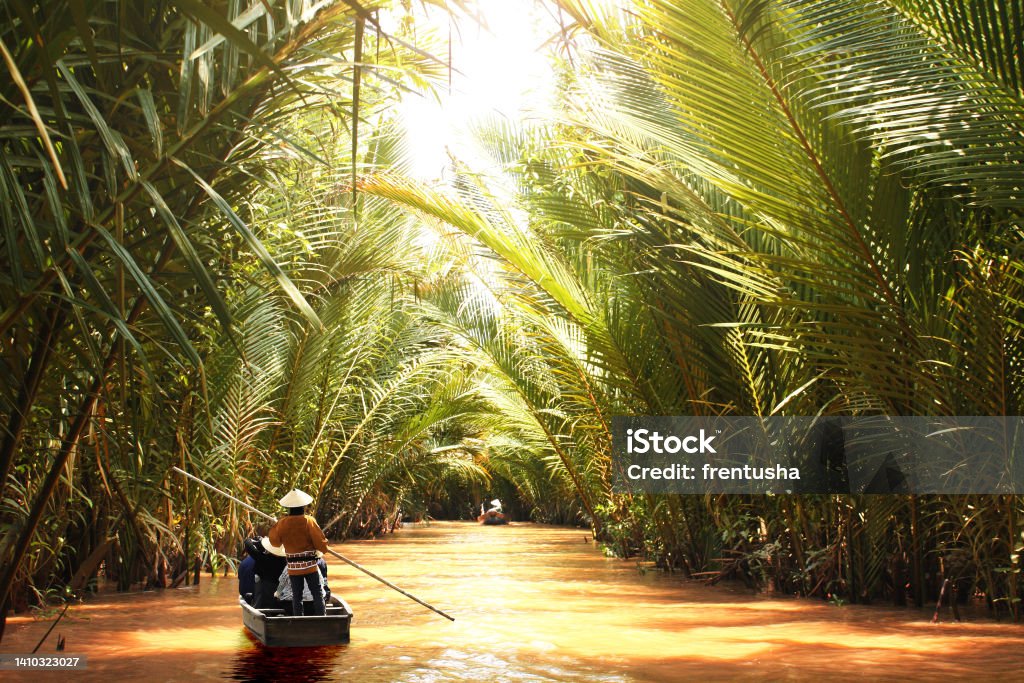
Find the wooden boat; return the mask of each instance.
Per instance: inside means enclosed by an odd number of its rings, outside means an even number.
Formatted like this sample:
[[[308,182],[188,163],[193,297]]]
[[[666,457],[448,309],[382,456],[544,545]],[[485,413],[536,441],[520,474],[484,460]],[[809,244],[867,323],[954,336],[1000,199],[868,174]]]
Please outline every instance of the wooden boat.
[[[495,510],[490,510],[485,513],[478,516],[477,521],[484,525],[504,525],[509,523],[508,518],[503,514]]]
[[[242,610],[243,623],[250,632],[266,646],[291,647],[337,645],[349,643],[350,624],[353,614],[351,608],[344,600],[332,595],[327,604],[327,616],[289,616],[284,609],[257,609],[250,605],[241,596],[239,600]]]

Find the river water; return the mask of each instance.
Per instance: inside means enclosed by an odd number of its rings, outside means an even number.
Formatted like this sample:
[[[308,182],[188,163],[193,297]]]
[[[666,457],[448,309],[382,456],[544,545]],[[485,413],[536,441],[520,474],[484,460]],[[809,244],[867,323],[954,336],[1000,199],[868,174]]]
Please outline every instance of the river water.
[[[52,652],[57,633],[66,637],[66,652],[89,656],[85,672],[1,673],[10,680],[196,681],[200,680],[395,681],[643,681],[845,678],[932,680],[938,678],[1024,680],[1024,627],[973,617],[966,623],[950,623],[947,609],[940,624],[930,624],[931,611],[832,605],[821,601],[763,597],[727,587],[710,588],[653,572],[641,573],[635,563],[606,558],[591,542],[588,531],[527,524],[485,528],[473,523],[446,522],[404,530],[383,540],[347,543],[334,548],[456,618],[449,622],[337,560],[330,565],[330,584],[354,609],[351,644],[337,648],[266,649],[244,632],[237,603],[237,579],[203,577],[200,587],[139,594],[101,596],[71,608],[40,652]],[[51,623],[21,616],[11,619],[0,652],[30,652]]]

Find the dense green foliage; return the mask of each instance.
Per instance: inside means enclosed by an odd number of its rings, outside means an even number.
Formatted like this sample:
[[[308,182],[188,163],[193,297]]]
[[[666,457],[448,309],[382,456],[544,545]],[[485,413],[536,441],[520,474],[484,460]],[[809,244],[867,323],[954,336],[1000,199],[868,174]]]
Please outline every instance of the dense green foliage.
[[[506,330],[463,306],[462,323],[524,397],[545,435],[550,461],[568,474],[596,529],[622,553],[643,552],[691,574],[736,575],[786,591],[861,600],[935,597],[945,577],[973,588],[1017,614],[1021,504],[1018,498],[814,497],[617,498],[607,493],[608,416],[614,414],[816,415],[821,414],[1016,415],[1022,406],[1022,178],[1024,115],[1020,97],[1019,24],[994,22],[976,26],[984,50],[970,49],[944,33],[957,19],[955,6],[936,8],[900,3],[645,2],[622,14],[564,3],[593,39],[593,47],[576,55],[557,120],[520,131],[492,130],[492,148],[518,186],[511,201],[526,221],[513,221],[508,199],[469,174],[450,191],[422,187],[389,175],[365,180],[364,189],[461,228],[495,253],[513,271],[499,297]],[[527,349],[517,338],[526,331],[535,346]]]
[[[81,585],[100,563],[125,587],[144,577],[161,584],[200,556],[216,564],[218,551],[235,548],[238,513],[171,478],[170,464],[187,466],[264,505],[292,483],[275,478],[265,491],[250,492],[247,466],[258,463],[249,443],[285,414],[258,402],[284,390],[280,364],[287,360],[312,378],[321,365],[340,362],[320,350],[304,356],[296,349],[319,344],[337,327],[341,303],[363,273],[382,273],[392,280],[403,276],[383,239],[400,240],[401,225],[382,226],[377,239],[349,239],[356,229],[352,194],[343,188],[363,157],[387,151],[357,121],[375,121],[402,88],[417,87],[447,71],[430,53],[378,31],[375,14],[351,4],[295,2],[209,8],[202,2],[141,2],[5,3],[0,28],[6,72],[0,116],[0,224],[2,232],[3,437],[0,453],[4,535],[1,592],[24,603],[29,586]],[[398,382],[407,365],[438,366],[423,347],[430,341],[401,306],[375,320],[351,322],[371,327],[350,367],[367,385],[349,387],[362,406],[381,383]],[[422,369],[423,382],[405,398],[422,402],[459,384]],[[398,337],[409,346],[376,376],[366,368]],[[302,446],[322,458],[310,433],[305,443],[288,441],[289,456]],[[291,403],[289,417],[302,420],[311,405]]]
[[[252,522],[248,513],[174,478],[168,467],[182,465],[268,510],[294,484],[315,494],[320,522],[336,537],[386,531],[402,514],[457,513],[489,491],[512,496],[538,520],[587,523],[618,554],[640,553],[691,575],[736,576],[790,593],[924,601],[947,578],[1018,615],[1022,501],[1019,497],[812,496],[717,497],[621,496],[610,491],[610,416],[617,414],[814,415],[821,414],[1016,415],[1024,402],[1024,264],[1024,108],[1021,3],[981,2],[972,15],[958,2],[650,0],[623,12],[571,1],[560,2],[572,62],[561,64],[559,112],[530,126],[493,125],[480,133],[505,175],[492,179],[460,166],[446,185],[428,186],[406,177],[402,136],[387,110],[405,88],[423,88],[445,71],[426,35],[386,36],[372,11],[354,4],[177,2],[68,2],[66,13],[10,2],[0,25],[8,82],[0,115],[0,286],[2,365],[3,592],[23,602],[31,589],[82,584],[101,563],[122,584],[172,581],[198,558],[216,568]]]

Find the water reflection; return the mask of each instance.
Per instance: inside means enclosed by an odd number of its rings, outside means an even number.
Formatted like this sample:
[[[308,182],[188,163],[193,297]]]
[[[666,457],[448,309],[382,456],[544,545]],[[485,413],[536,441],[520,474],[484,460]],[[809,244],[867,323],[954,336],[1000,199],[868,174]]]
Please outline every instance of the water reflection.
[[[232,667],[226,673],[225,679],[253,683],[275,683],[279,681],[287,681],[297,683],[315,683],[334,679],[331,673],[333,661],[345,647],[310,647],[268,648],[250,636],[251,647],[240,651]]]
[[[934,680],[938,678],[1021,679],[1024,668],[1024,628],[965,613],[967,623],[930,625],[931,612],[856,606],[837,607],[822,601],[761,597],[739,588],[704,586],[654,572],[639,574],[635,564],[605,557],[588,540],[587,531],[523,524],[506,527],[442,522],[427,528],[408,529],[384,540],[349,543],[340,548],[344,554],[456,617],[451,623],[337,561],[330,566],[331,587],[351,604],[355,614],[348,646],[305,649],[266,648],[250,637],[242,624],[235,578],[205,579],[198,589],[102,596],[69,611],[57,630],[67,637],[68,652],[89,655],[89,670],[72,676],[13,674],[12,681],[201,681],[356,680],[362,683],[405,681],[606,681],[610,683],[698,680],[831,679],[855,672],[865,679]],[[10,622],[0,652],[29,652],[50,624],[19,616]]]

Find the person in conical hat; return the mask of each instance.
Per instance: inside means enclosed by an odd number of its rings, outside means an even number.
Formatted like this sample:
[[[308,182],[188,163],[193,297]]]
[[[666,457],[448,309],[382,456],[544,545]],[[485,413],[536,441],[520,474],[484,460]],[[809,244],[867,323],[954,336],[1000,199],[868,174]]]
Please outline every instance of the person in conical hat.
[[[313,600],[313,617],[327,614],[318,571],[319,553],[328,552],[327,542],[323,532],[313,517],[305,514],[305,508],[314,500],[310,495],[298,489],[293,489],[278,501],[282,506],[288,508],[289,514],[278,521],[268,533],[267,538],[271,546],[283,547],[287,561],[287,570],[292,589],[293,616],[303,616],[303,586],[308,587]]]
[[[251,538],[244,541],[245,550],[248,556],[242,566],[251,561],[253,580],[247,582],[245,587],[252,588],[253,596],[252,605],[257,608],[269,608],[275,606],[274,590],[276,589],[279,579],[287,564],[284,549],[270,545],[268,540],[265,536],[261,538]],[[239,568],[240,592],[243,592],[242,579],[242,568]]]
[[[266,536],[261,538],[260,543],[261,547],[269,554],[276,557],[285,558],[286,554],[284,548],[280,546],[275,546],[271,544],[268,537]]]

